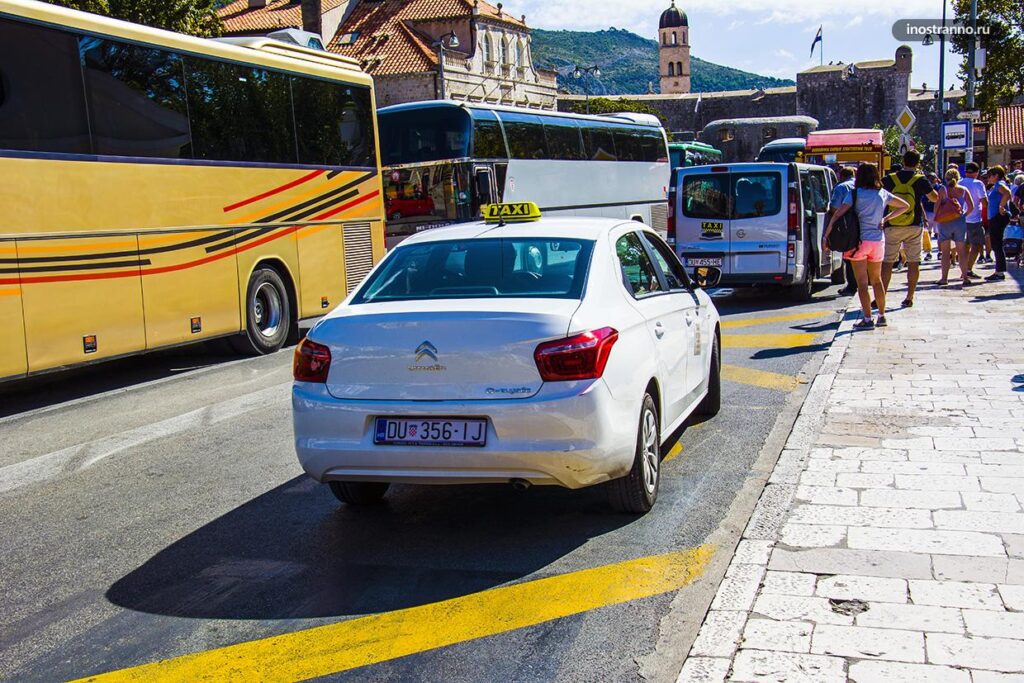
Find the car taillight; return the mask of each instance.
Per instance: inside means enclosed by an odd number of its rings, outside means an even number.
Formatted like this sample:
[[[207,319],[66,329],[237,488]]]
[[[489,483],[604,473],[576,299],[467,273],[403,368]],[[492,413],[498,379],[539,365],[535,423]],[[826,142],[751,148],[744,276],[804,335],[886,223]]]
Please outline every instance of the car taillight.
[[[676,239],[676,226],[675,203],[677,194],[674,186],[669,191],[668,195],[667,218],[667,235],[674,240]]]
[[[799,199],[796,187],[789,187],[788,202],[789,207],[788,214],[788,232],[791,239],[795,239],[799,232]]]
[[[618,337],[618,332],[609,326],[563,339],[539,344],[534,353],[534,358],[543,381],[560,381],[594,379],[601,377],[605,368],[612,348]]]
[[[326,383],[330,366],[331,358],[330,349],[326,346],[312,341],[307,338],[302,341],[295,351],[293,359],[293,376],[296,381]]]

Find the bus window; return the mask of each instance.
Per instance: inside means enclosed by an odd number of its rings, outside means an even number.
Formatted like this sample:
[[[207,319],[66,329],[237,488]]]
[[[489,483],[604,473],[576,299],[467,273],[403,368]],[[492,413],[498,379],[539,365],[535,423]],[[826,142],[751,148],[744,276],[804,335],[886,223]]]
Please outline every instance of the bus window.
[[[500,125],[493,112],[485,110],[473,111],[472,144],[471,156],[478,159],[506,159],[508,156]]]
[[[550,160],[580,160],[584,159],[580,130],[576,122],[571,119],[562,119],[554,117],[547,117],[543,125]]]
[[[619,161],[643,161],[643,148],[639,132],[635,130],[626,128],[616,128],[614,131],[615,144]]]
[[[403,164],[465,158],[470,156],[471,119],[469,113],[453,106],[433,109],[413,109],[393,113],[386,117],[381,117],[378,122],[384,164]]]
[[[595,161],[613,161],[617,160],[612,126],[604,125],[594,122],[583,122],[586,158]]]
[[[89,153],[90,145],[77,39],[73,35],[59,31],[0,18],[0,148],[48,152]]]
[[[318,80],[292,77],[292,96],[294,101],[295,123],[298,139],[298,163],[319,165],[375,167],[376,161],[369,88],[337,84]]]
[[[682,190],[682,208],[684,215],[691,218],[728,219],[728,174],[707,175],[685,175]]]
[[[295,163],[296,157],[288,77],[282,74],[261,69],[186,56],[185,61],[190,119],[195,159],[280,163]]]
[[[94,152],[98,154],[174,158],[192,158],[191,140],[182,61],[178,55],[160,50],[90,37],[81,37],[80,42]]]
[[[510,157],[517,159],[543,159],[550,158],[545,139],[543,126],[539,117],[529,114],[502,112],[501,117],[507,135]]]
[[[642,129],[639,134],[641,140],[642,152],[642,160],[649,162],[664,162],[668,158],[665,140],[660,129],[649,128],[651,129]]]

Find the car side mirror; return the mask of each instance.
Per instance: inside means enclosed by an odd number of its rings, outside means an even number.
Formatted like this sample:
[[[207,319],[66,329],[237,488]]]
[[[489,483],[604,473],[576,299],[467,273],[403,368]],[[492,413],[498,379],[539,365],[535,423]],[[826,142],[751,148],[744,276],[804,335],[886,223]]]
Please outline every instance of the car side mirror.
[[[710,289],[715,287],[720,283],[722,276],[722,271],[716,267],[698,267],[693,270],[692,280],[698,289]]]

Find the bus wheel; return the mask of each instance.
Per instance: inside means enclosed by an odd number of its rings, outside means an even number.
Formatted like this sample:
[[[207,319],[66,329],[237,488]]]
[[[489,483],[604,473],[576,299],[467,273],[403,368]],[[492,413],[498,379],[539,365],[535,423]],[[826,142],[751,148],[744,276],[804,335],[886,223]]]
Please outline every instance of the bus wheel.
[[[245,333],[237,338],[236,349],[243,353],[258,355],[268,354],[280,350],[287,340],[292,322],[289,299],[287,289],[281,277],[273,268],[259,268],[252,273],[247,288],[245,318],[246,326]]]

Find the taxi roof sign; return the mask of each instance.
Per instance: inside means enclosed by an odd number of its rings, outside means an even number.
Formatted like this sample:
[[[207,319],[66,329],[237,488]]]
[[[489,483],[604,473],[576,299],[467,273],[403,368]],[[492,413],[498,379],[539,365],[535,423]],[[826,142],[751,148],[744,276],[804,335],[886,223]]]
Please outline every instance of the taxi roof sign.
[[[521,202],[517,203],[501,203],[482,206],[484,221],[488,223],[530,222],[539,220],[542,216],[539,208],[534,202]]]

